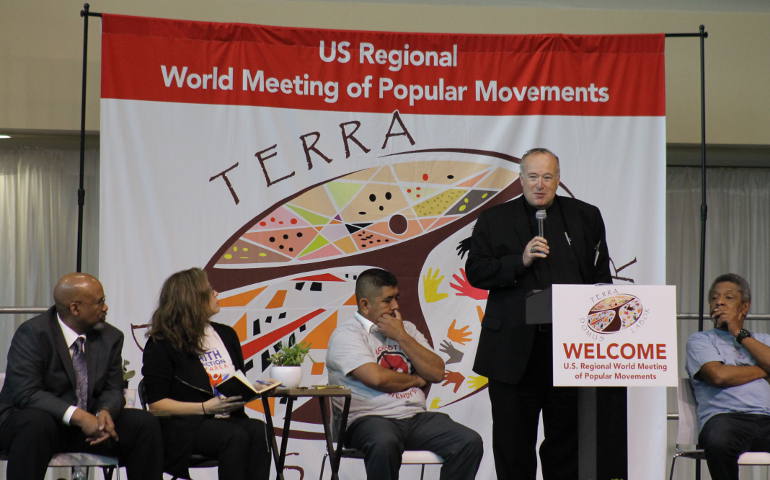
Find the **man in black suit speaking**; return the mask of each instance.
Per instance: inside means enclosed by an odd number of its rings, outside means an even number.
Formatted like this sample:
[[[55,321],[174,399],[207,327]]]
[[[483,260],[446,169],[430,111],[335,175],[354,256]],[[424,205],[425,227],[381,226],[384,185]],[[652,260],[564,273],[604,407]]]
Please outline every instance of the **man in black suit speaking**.
[[[105,322],[107,308],[102,286],[95,277],[80,273],[72,273],[60,278],[54,289],[55,306],[22,324],[15,333],[9,350],[5,382],[0,393],[0,449],[8,454],[7,479],[12,480],[43,479],[49,461],[54,453],[62,451],[83,451],[117,456],[126,467],[129,479],[162,479],[162,452],[161,433],[157,419],[143,410],[123,409],[122,358],[123,333]]]
[[[526,293],[556,284],[590,284],[611,282],[604,224],[600,212],[596,207],[572,198],[555,196],[560,179],[558,157],[547,149],[535,148],[523,155],[520,166],[523,196],[488,209],[479,216],[473,232],[466,268],[469,281],[475,287],[490,290],[473,370],[489,378],[488,385],[493,417],[493,448],[498,479],[535,480],[537,466],[536,447],[539,413],[543,413],[545,437],[540,450],[543,479],[578,479],[577,444],[577,392],[575,388],[556,388],[552,386],[552,325],[527,325],[525,319]],[[543,209],[546,215],[541,236],[535,213]]]

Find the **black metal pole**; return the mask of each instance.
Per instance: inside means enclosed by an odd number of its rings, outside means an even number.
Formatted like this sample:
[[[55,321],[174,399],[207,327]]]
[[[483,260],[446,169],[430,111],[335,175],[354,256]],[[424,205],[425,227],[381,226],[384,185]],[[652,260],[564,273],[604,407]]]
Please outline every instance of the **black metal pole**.
[[[705,258],[706,236],[707,214],[707,195],[706,142],[706,115],[705,108],[706,104],[705,91],[705,39],[707,35],[704,25],[700,25],[699,29],[700,33],[700,102],[701,142],[700,146],[701,162],[701,234],[700,257],[699,311],[698,330],[703,331],[704,300],[705,286]]]
[[[704,303],[705,279],[705,255],[707,212],[707,198],[706,193],[707,189],[706,174],[706,128],[705,105],[705,57],[704,53],[705,45],[705,38],[709,37],[705,29],[704,25],[699,25],[699,33],[666,33],[664,37],[698,37],[700,41],[700,115],[701,137],[700,147],[701,159],[701,207],[700,211],[701,221],[701,239],[699,265],[698,328],[699,332],[703,330]],[[695,476],[696,480],[701,480],[701,462],[697,461],[695,467]]]
[[[705,107],[706,103],[705,90],[705,40],[708,36],[704,26],[700,24],[698,33],[666,33],[664,37],[698,37],[700,41],[700,115],[701,138],[700,145],[701,169],[701,206],[700,210],[701,224],[701,237],[699,265],[698,330],[702,332],[703,328],[705,284],[705,254],[706,234],[707,212],[707,189],[706,166],[706,122]],[[697,469],[699,470],[700,464],[698,463]]]
[[[664,36],[668,38],[685,37],[690,37],[694,38],[698,37],[702,37],[705,35],[702,33],[665,33]],[[707,37],[708,35],[706,32],[705,36]]]
[[[83,19],[83,41],[82,64],[81,105],[80,142],[79,188],[77,192],[78,198],[78,218],[77,235],[76,258],[76,271],[80,272],[82,268],[83,216],[85,195],[84,182],[85,150],[85,132],[86,110],[87,80],[87,59],[88,37],[88,18],[91,16],[102,17],[101,13],[89,12],[90,5],[86,2],[80,12],[80,14]]]
[[[84,185],[85,143],[86,96],[87,90],[87,65],[88,31],[89,4],[85,3],[80,13],[83,20],[83,42],[82,65],[81,106],[80,143],[80,155],[79,178],[78,199],[78,216],[77,235],[76,258],[76,271],[80,272],[82,269],[82,248],[83,226],[83,215],[85,194]]]
[[[698,328],[698,332],[703,330],[705,279],[705,257],[707,213],[706,142],[705,90],[705,39],[707,36],[704,25],[699,25],[700,47],[700,114],[701,136],[700,150],[701,158],[701,234],[699,267]],[[701,480],[701,462],[696,460],[695,471],[695,480]]]

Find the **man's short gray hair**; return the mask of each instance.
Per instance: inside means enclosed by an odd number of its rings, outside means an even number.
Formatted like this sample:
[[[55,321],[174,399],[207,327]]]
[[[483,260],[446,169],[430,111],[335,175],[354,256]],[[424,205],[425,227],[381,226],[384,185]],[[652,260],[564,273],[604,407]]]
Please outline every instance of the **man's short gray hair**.
[[[521,158],[520,166],[523,168],[523,165],[528,156],[535,154],[547,154],[553,157],[556,161],[557,168],[557,172],[561,171],[560,170],[560,166],[559,157],[554,153],[546,148],[539,147],[532,148],[525,152]]]
[[[742,277],[733,273],[725,273],[716,277],[709,290],[709,297],[710,297],[716,285],[723,282],[729,282],[738,286],[742,296],[742,301],[748,304],[751,300],[751,291],[748,282]]]

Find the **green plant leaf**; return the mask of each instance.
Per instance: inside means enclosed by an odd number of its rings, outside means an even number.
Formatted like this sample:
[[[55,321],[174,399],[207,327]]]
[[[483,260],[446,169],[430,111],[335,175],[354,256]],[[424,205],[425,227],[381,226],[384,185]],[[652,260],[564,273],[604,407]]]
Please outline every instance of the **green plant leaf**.
[[[270,361],[273,365],[280,366],[300,366],[308,354],[310,349],[310,345],[302,342],[291,345],[282,345],[279,351],[270,356]]]

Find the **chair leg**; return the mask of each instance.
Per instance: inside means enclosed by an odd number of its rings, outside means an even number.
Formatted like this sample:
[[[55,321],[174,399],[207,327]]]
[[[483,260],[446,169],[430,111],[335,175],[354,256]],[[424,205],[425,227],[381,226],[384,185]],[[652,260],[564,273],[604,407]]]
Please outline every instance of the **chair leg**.
[[[669,480],[673,480],[674,476],[673,478],[674,473],[675,463],[678,458],[680,458],[681,454],[677,453],[675,453],[672,457],[671,469],[670,470]],[[692,458],[696,463],[700,463],[700,459],[696,458]]]
[[[326,452],[323,456],[322,463],[320,471],[319,480],[322,480],[325,467],[325,465],[328,455]]]
[[[423,480],[425,467],[425,464],[423,464],[422,463],[421,468],[420,480]]]
[[[102,468],[103,476],[105,480],[112,480],[113,474],[115,467],[111,466],[103,466]]]
[[[675,463],[678,457],[677,455],[674,455],[672,458],[669,480],[673,480],[674,471]]]

